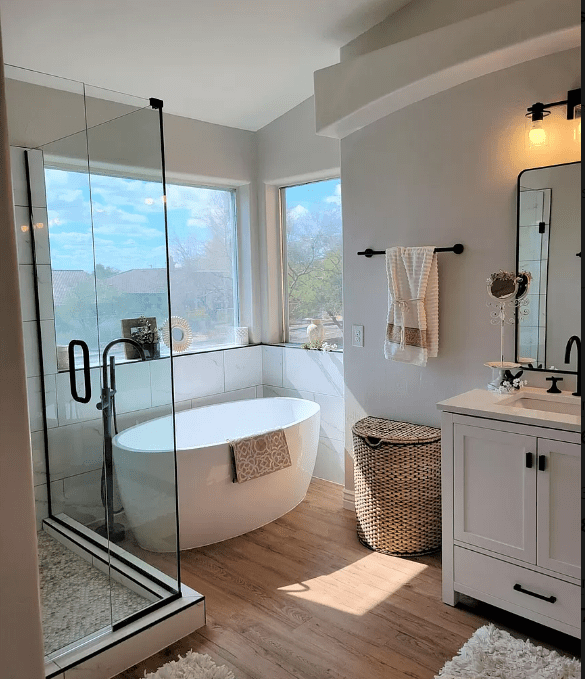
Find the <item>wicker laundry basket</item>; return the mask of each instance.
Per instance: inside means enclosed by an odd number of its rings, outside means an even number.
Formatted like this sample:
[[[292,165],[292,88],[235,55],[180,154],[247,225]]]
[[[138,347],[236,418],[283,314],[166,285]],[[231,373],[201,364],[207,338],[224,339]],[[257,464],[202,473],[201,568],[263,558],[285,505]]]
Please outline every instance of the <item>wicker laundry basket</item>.
[[[441,430],[436,428],[372,417],[367,417],[358,421],[352,428],[354,449],[355,502],[358,537],[361,543],[373,550],[397,556],[411,556],[427,554],[438,550],[441,545]]]

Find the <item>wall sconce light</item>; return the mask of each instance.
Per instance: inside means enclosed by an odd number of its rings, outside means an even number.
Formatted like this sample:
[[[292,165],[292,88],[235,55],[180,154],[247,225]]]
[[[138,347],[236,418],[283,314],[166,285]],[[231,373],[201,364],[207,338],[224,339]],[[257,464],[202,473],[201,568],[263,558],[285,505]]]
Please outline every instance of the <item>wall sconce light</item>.
[[[527,111],[526,117],[530,119],[528,126],[528,144],[531,149],[542,148],[549,145],[549,140],[547,132],[543,122],[544,118],[550,115],[550,108],[566,105],[567,109],[567,120],[574,120],[574,140],[580,142],[581,138],[581,88],[568,91],[566,100],[544,104],[540,102],[533,104]]]

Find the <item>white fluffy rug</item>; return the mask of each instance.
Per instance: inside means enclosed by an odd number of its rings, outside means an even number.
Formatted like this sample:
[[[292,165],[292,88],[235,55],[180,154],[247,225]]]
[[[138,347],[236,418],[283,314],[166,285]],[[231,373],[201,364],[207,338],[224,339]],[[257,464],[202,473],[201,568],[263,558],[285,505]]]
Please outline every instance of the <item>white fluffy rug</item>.
[[[218,667],[209,656],[189,651],[184,658],[180,656],[178,660],[167,663],[154,673],[145,674],[145,679],[235,679],[234,674],[224,666]]]
[[[477,630],[461,649],[456,657],[447,662],[435,679],[581,679],[581,664],[579,660],[568,658],[557,653],[515,638],[508,633],[490,624]]]

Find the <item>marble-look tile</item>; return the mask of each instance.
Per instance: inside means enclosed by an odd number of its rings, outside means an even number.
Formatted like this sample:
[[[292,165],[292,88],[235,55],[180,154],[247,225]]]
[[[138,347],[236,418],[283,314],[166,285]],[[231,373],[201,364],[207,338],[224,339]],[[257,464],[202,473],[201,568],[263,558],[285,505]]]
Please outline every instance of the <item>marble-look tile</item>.
[[[25,358],[26,374],[28,378],[39,376],[41,371],[40,370],[38,348],[38,333],[36,321],[25,321],[23,324],[23,331]]]
[[[94,368],[90,370],[91,384],[91,400],[86,404],[78,403],[72,398],[69,377],[69,373],[60,373],[56,375],[57,394],[58,416],[59,426],[77,423],[83,421],[101,419],[101,412],[96,408],[96,404],[100,401],[101,390],[100,379],[100,372],[99,368]],[[84,394],[83,373],[82,369],[76,371],[77,388],[80,394]]]
[[[36,312],[34,282],[34,266],[21,264],[19,267],[19,280],[22,320],[27,321],[36,320]],[[51,269],[49,265],[38,265],[37,269],[40,315],[42,320],[52,319],[54,317],[51,274]]]
[[[48,432],[49,450],[49,459],[51,480],[55,480],[101,469],[103,458],[103,429],[101,420],[95,420],[59,427]]]
[[[262,383],[262,347],[258,346],[253,346],[240,349],[233,349],[224,351],[225,385],[225,391],[232,391],[258,385]]]
[[[47,483],[44,437],[42,432],[33,432],[31,435],[31,448],[33,471],[33,481],[35,487]]]
[[[116,374],[116,392],[115,399],[117,412],[122,413],[131,411],[148,409],[152,406],[151,393],[151,373],[150,366],[148,361],[122,364],[116,365],[115,376]]]
[[[14,213],[15,230],[17,246],[17,255],[19,264],[33,264],[31,241],[30,216],[28,207],[20,206],[15,206]],[[50,265],[49,239],[47,223],[47,212],[46,208],[33,208],[33,220],[35,239],[35,256],[37,264]]]
[[[28,193],[26,176],[25,153],[25,148],[10,146],[10,158],[12,181],[13,202],[15,206],[28,206]]]
[[[63,479],[63,496],[64,512],[74,519],[85,525],[104,517],[104,509],[102,505],[100,492],[101,488],[101,469],[78,475],[69,477]],[[113,502],[116,504],[116,497]]]
[[[283,386],[290,389],[308,390],[318,393],[339,396],[343,396],[344,389],[343,374],[343,353],[305,350],[294,348],[285,348],[284,353],[283,378]]]
[[[153,407],[170,405],[172,400],[171,379],[171,358],[153,360],[148,362],[150,369],[150,385],[152,404]],[[175,363],[175,368],[180,364]]]
[[[51,264],[50,255],[49,237],[48,216],[46,207],[35,206],[33,209],[33,219],[35,242],[35,256],[37,264]],[[29,245],[30,248],[30,240]]]
[[[224,384],[224,351],[185,355],[174,357],[174,378],[175,400],[179,401],[212,395],[225,391]]]
[[[193,408],[234,401],[252,399],[256,398],[256,387],[248,387],[248,388],[227,392],[210,396],[192,400],[191,404]]]
[[[48,503],[47,488],[46,484],[42,484],[34,487],[36,523],[36,530],[39,531],[42,529],[42,520],[48,517]]]
[[[27,378],[27,394],[29,417],[29,424],[31,432],[35,432],[44,430],[41,393],[41,377]],[[47,428],[58,427],[57,408],[57,401],[55,375],[45,375],[45,399],[47,424]]]
[[[279,387],[283,387],[283,354],[284,348],[279,346],[262,346],[262,362],[263,376],[262,383],[266,385],[270,385]]]
[[[40,321],[41,331],[41,335],[43,346],[43,371],[45,375],[57,373],[56,346],[55,325],[53,319]]]
[[[17,256],[19,264],[32,264],[32,256],[30,240],[29,209],[30,208],[16,205],[14,209],[14,216],[15,230],[17,249]]]
[[[10,147],[10,153],[13,195],[14,204],[18,206],[26,206],[29,204],[27,183],[26,161],[26,149],[18,147]],[[32,205],[36,207],[46,207],[46,197],[44,173],[43,153],[39,150],[28,150],[28,160]]]
[[[268,385],[264,385],[263,390],[263,398],[278,397],[298,398],[307,400],[314,401],[315,394],[313,392],[290,389],[279,387],[275,387]]]
[[[344,484],[344,446],[343,442],[320,437],[316,462],[313,474],[314,477],[340,484]]]
[[[46,207],[46,194],[44,170],[43,151],[34,149],[28,151],[28,161],[29,169],[32,204],[35,207]]]
[[[318,403],[321,409],[320,414],[321,429],[320,430],[320,436],[339,441],[344,441],[345,418],[344,399],[338,396],[332,396],[320,394],[315,394],[314,401]]]

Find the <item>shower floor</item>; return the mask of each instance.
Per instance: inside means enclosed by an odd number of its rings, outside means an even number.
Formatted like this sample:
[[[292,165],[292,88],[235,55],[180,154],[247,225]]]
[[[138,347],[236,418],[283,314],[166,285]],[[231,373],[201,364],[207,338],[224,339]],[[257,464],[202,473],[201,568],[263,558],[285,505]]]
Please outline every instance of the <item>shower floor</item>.
[[[44,642],[45,655],[67,646],[148,606],[151,602],[123,585],[115,581],[43,531],[37,533]]]

